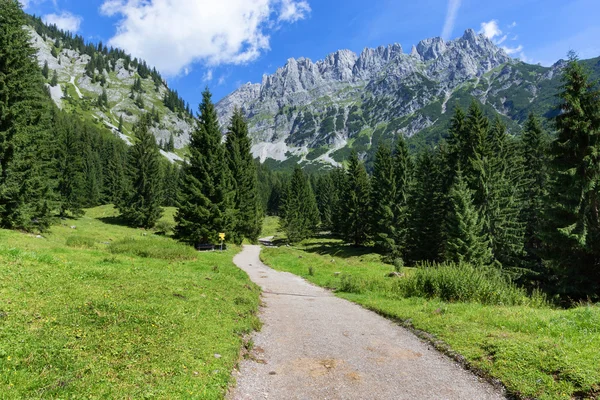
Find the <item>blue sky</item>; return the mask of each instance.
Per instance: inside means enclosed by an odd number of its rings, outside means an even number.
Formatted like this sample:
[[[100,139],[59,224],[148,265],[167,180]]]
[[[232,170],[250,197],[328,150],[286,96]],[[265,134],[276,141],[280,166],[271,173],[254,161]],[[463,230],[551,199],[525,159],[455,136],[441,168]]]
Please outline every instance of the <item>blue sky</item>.
[[[246,82],[260,82],[263,74],[272,73],[291,57],[306,57],[315,61],[338,49],[349,49],[358,53],[365,47],[400,43],[406,52],[421,39],[438,36],[450,39],[458,37],[468,28],[484,33],[514,56],[528,62],[549,65],[564,57],[569,49],[574,49],[583,58],[600,57],[600,0],[421,0],[417,1],[389,0],[81,0],[22,0],[27,12],[38,15],[65,28],[76,31],[90,41],[114,44],[156,66],[183,98],[195,107],[200,99],[203,88],[208,85],[217,101]]]

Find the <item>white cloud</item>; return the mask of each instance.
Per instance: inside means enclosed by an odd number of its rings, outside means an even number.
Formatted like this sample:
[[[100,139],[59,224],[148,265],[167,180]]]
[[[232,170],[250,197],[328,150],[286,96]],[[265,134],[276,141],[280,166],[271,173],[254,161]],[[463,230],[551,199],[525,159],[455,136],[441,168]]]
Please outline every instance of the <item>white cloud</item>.
[[[83,20],[82,17],[72,14],[68,12],[63,12],[60,14],[48,14],[43,17],[44,22],[48,24],[54,24],[60,29],[74,33],[78,31]]]
[[[204,82],[208,82],[212,81],[213,77],[213,72],[210,68],[203,76],[202,81]]]
[[[219,86],[225,84],[226,80],[226,76],[225,75],[221,75],[223,76],[220,76],[218,80],[218,84]]]
[[[512,48],[505,46],[502,47],[502,48],[507,54],[512,55],[522,53],[523,49],[523,47],[522,45],[518,45],[517,47]]]
[[[490,21],[481,23],[481,28],[479,32],[481,34],[482,34],[489,39],[493,39],[498,36],[502,35],[502,31],[500,29],[498,25],[498,21],[496,20],[492,20]]]
[[[301,19],[304,19],[311,10],[309,4],[305,1],[282,0],[281,5],[281,9],[280,14],[278,18],[279,21],[294,22]]]
[[[49,0],[19,0],[19,1],[25,10],[29,8],[31,6],[41,4]],[[57,7],[57,0],[52,0],[52,2],[55,8]]]
[[[514,21],[507,27],[510,29],[515,28],[517,25],[516,21]]]
[[[243,64],[256,59],[263,52],[269,49],[270,33],[282,23],[290,23],[306,17],[311,10],[306,0],[229,0],[225,1],[201,0],[105,0],[100,9],[104,15],[122,17],[117,26],[117,33],[109,40],[109,45],[121,48],[157,67],[162,72],[171,76],[179,74],[188,66],[196,62],[202,62],[209,66],[215,66],[223,64]]]
[[[443,29],[441,37],[445,39],[449,39],[452,34],[459,9],[461,5],[462,0],[448,0],[448,5],[447,12]]]

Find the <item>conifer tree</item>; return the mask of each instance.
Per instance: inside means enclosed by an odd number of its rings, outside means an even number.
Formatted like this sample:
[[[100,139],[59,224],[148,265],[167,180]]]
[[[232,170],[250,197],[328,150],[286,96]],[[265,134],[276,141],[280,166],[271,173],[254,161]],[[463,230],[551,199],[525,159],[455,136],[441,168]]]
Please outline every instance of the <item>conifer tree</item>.
[[[163,174],[163,206],[168,207],[177,207],[177,202],[179,190],[180,172],[180,167],[173,163],[167,162],[169,163],[165,163],[165,170]]]
[[[48,63],[49,62],[45,61],[42,71],[42,73],[45,79],[48,79],[49,77],[49,68]]]
[[[0,226],[6,228],[36,229],[45,230],[51,222],[51,211],[55,206],[52,191],[55,181],[51,173],[51,165],[54,154],[54,147],[50,126],[50,112],[52,105],[44,90],[42,73],[35,60],[36,51],[31,47],[29,35],[23,28],[27,23],[18,1],[0,1]]]
[[[332,233],[337,236],[342,237],[344,233],[345,224],[344,207],[344,203],[347,198],[346,196],[347,190],[347,177],[345,171],[341,168],[337,168],[330,172],[331,180],[333,184],[333,189],[332,216]]]
[[[138,108],[143,109],[145,108],[145,104],[143,99],[141,95],[142,94],[138,94],[135,100],[135,103]]]
[[[122,113],[119,118],[118,129],[119,132],[122,133],[123,133],[123,118]]]
[[[372,220],[371,222],[374,241],[377,249],[385,254],[392,260],[398,257],[400,250],[396,242],[396,210],[396,202],[397,198],[396,189],[396,181],[394,163],[391,150],[385,145],[380,145],[376,151],[373,173],[371,183],[371,214]]]
[[[424,151],[417,159],[415,174],[416,183],[413,187],[410,195],[409,252],[409,261],[413,263],[424,261],[440,261],[442,257],[444,241],[444,196],[442,189],[441,169],[439,160],[437,155],[431,151]]]
[[[129,182],[127,180],[125,174],[125,167],[127,160],[127,153],[122,148],[122,144],[118,142],[112,142],[111,144],[107,162],[106,175],[103,183],[107,193],[106,200],[109,202],[118,206],[122,204],[128,189]]]
[[[315,192],[320,218],[322,230],[333,232],[334,208],[338,201],[336,191],[330,174],[324,174],[317,179],[317,188]]]
[[[58,83],[58,77],[57,72],[55,69],[53,72],[52,78],[50,84],[52,87],[56,87]]]
[[[132,192],[125,193],[126,201],[121,203],[119,208],[124,218],[129,221],[132,225],[145,228],[152,228],[160,218],[163,212],[161,205],[162,201],[162,187],[160,161],[160,154],[155,138],[149,130],[150,122],[149,114],[144,114],[134,126],[135,144],[129,149],[127,167],[127,175],[131,183]]]
[[[489,242],[484,232],[483,221],[473,203],[473,191],[469,189],[459,168],[457,172],[456,182],[450,191],[450,197],[452,209],[447,219],[446,226],[446,232],[445,257],[446,261],[457,263],[466,262],[476,266],[486,265],[490,263],[492,256]]]
[[[196,128],[192,133],[189,148],[189,160],[184,165],[181,172],[181,184],[179,202],[179,208],[175,218],[177,225],[174,233],[180,240],[191,244],[212,243],[217,243],[219,233],[229,233],[232,222],[231,214],[232,205],[230,181],[225,156],[225,150],[221,142],[221,134],[215,108],[212,102],[210,93],[207,88],[203,93],[203,100],[199,108],[199,117]]]
[[[358,158],[357,152],[353,151],[348,161],[348,166],[346,174],[346,185],[342,203],[343,211],[344,230],[343,235],[346,240],[352,243],[356,246],[362,245],[370,238],[370,186],[369,179],[364,164]]]
[[[560,102],[559,107],[560,113],[555,120],[558,136],[551,145],[551,166],[552,180],[550,201],[545,217],[546,223],[543,238],[548,250],[545,255],[560,285],[559,290],[575,299],[588,297],[598,299],[600,291],[600,220],[600,157],[600,94],[596,84],[590,81],[589,74],[578,61],[575,55],[570,53],[568,66],[563,71],[563,84],[559,96]]]
[[[233,179],[234,197],[233,207],[236,211],[236,216],[233,226],[232,236],[236,242],[240,243],[244,237],[253,242],[257,241],[262,227],[262,212],[258,190],[258,182],[256,166],[251,153],[251,144],[248,134],[248,127],[241,110],[235,109],[232,117],[225,145],[229,170]]]
[[[409,197],[411,189],[413,168],[405,139],[401,134],[397,140],[396,147],[394,153],[394,174],[396,194],[393,213],[394,215],[394,234],[395,242],[404,257],[407,249],[408,238],[409,208]]]
[[[84,204],[84,175],[81,143],[81,138],[78,133],[79,127],[69,120],[69,118],[61,113],[56,115],[54,123],[56,135],[58,138],[57,167],[58,175],[57,189],[60,196],[60,200],[59,213],[61,217],[67,217],[69,212],[73,217],[79,217],[83,213],[82,209]]]
[[[169,137],[169,140],[167,144],[167,151],[173,152],[174,150],[175,152],[174,137],[172,133],[171,133]]]
[[[286,233],[289,243],[296,243],[309,237],[314,234],[319,222],[319,213],[314,194],[306,176],[299,166],[296,166],[289,182],[286,187],[280,211],[281,220],[281,228]]]
[[[524,201],[521,219],[525,222],[524,247],[526,254],[526,265],[538,273],[542,272],[540,253],[542,246],[539,236],[544,203],[547,193],[548,174],[547,167],[547,146],[544,137],[544,133],[539,120],[532,112],[528,117],[522,137],[522,155],[524,162],[523,174],[524,188]]]

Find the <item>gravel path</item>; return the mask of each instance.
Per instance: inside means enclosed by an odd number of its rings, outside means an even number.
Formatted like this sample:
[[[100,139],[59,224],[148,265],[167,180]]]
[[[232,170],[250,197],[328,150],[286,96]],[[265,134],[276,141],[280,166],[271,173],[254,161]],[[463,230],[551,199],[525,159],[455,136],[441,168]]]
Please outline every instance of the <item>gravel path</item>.
[[[233,259],[236,264],[249,274],[250,278],[262,287],[264,306],[261,311],[262,330],[253,336],[254,346],[252,357],[241,362],[240,371],[234,373],[238,385],[228,394],[228,399],[273,399],[277,400],[308,399],[478,399],[503,399],[502,394],[423,342],[405,329],[353,303],[337,298],[327,291],[315,286],[292,274],[274,271],[259,261],[260,246],[244,246],[244,250]]]

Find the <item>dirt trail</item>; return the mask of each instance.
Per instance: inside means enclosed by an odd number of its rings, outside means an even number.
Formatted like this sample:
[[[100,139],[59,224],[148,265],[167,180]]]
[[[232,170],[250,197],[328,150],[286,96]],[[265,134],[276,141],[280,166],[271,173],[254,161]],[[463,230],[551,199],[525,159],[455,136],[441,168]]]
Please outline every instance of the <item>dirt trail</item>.
[[[275,271],[261,263],[259,259],[260,246],[244,246],[244,250],[234,258],[234,262],[249,274],[250,278],[263,288],[264,307],[261,311],[262,330],[253,336],[254,348],[252,357],[241,362],[240,371],[235,373],[237,384],[228,395],[228,399],[274,399],[278,400],[307,399],[478,399],[504,399],[502,394],[420,340],[408,331],[377,315],[350,302],[337,298],[327,291],[312,285],[295,275]]]

